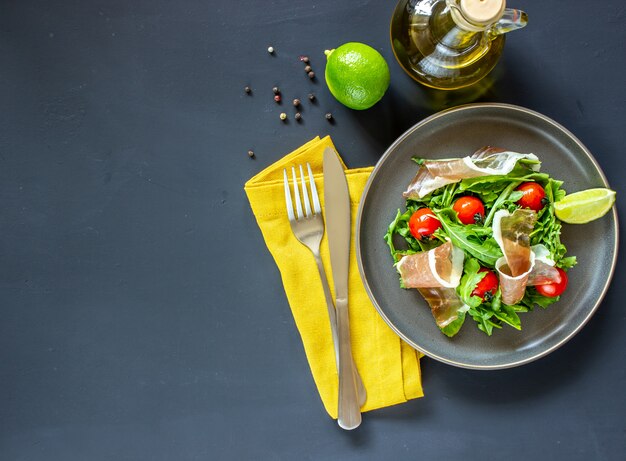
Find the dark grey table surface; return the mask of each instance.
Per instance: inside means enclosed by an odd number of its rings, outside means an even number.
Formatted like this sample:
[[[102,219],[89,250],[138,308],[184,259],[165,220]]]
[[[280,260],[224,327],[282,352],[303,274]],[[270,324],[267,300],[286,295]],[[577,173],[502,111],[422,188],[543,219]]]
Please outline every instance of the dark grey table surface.
[[[613,283],[597,313],[578,335],[553,354],[523,367],[495,372],[470,371],[422,360],[425,398],[365,414],[362,427],[351,433],[341,431],[322,409],[273,260],[267,251],[242,189],[245,180],[314,136],[330,134],[349,167],[372,166],[396,137],[424,117],[460,101],[426,92],[401,71],[391,52],[387,28],[394,1],[304,1],[240,2],[187,0],[169,1],[4,1],[0,2],[0,457],[5,460],[483,459],[619,460],[626,451],[626,327],[624,257],[621,253]],[[550,2],[521,0],[509,4],[529,12],[529,26],[508,36],[504,56],[494,72],[494,86],[477,100],[517,104],[543,113],[569,128],[594,154],[619,197],[624,195],[626,32],[625,8],[622,0]],[[324,75],[324,50],[348,41],[363,41],[379,49],[391,67],[391,86],[383,101],[369,111],[353,112],[334,101],[321,78],[309,82],[297,57],[307,53],[318,76]],[[270,89],[278,84],[287,100],[315,91],[319,104],[305,107],[302,124],[281,124],[277,114],[291,105],[275,106]],[[323,117],[328,110],[336,116],[332,126]],[[245,84],[253,87],[252,97],[243,93]],[[623,199],[616,206],[624,216]]]

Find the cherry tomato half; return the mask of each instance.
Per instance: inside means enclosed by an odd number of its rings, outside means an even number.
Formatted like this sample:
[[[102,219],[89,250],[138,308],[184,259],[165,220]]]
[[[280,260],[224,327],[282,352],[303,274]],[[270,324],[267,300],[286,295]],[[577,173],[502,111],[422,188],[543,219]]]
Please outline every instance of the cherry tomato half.
[[[524,195],[518,200],[517,204],[524,208],[529,208],[537,212],[541,210],[544,206],[545,191],[541,185],[535,182],[524,182],[515,189],[519,191],[522,191]]]
[[[441,222],[436,217],[430,208],[421,208],[413,213],[409,220],[409,229],[411,233],[416,239],[420,240],[424,237],[428,237],[441,227]]]
[[[560,279],[554,283],[543,285],[539,285],[535,286],[538,293],[544,296],[549,297],[553,297],[560,296],[565,290],[567,286],[568,282],[568,278],[566,272],[560,268],[556,268],[560,275]]]
[[[490,293],[491,296],[495,295],[499,285],[498,279],[494,272],[486,268],[481,268],[478,273],[485,272],[487,273],[476,286],[476,288],[472,291],[471,295],[480,297],[484,302],[487,297],[487,293]]]
[[[464,224],[473,224],[485,218],[485,211],[483,203],[480,199],[472,196],[464,196],[457,199],[453,204],[453,208],[457,213],[458,219]]]

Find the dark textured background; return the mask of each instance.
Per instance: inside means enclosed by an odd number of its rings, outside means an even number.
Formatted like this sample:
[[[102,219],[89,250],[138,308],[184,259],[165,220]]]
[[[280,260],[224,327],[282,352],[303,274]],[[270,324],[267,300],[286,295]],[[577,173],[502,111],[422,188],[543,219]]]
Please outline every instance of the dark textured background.
[[[323,411],[276,271],[242,191],[245,180],[313,136],[330,134],[349,167],[373,165],[396,136],[424,117],[458,102],[416,86],[399,68],[389,47],[388,24],[394,1],[301,1],[237,2],[197,0],[19,1],[0,1],[0,460],[407,459],[489,459],[619,460],[626,450],[625,297],[624,257],[622,253],[612,286],[594,318],[575,338],[550,356],[520,368],[495,372],[461,370],[423,359],[425,398],[366,414],[360,429],[343,433]],[[492,86],[479,100],[515,103],[546,114],[573,131],[594,154],[620,197],[625,195],[624,167],[626,14],[622,0],[550,2],[520,0],[509,4],[529,12],[529,27],[510,34]],[[312,84],[302,71],[298,56],[307,53],[318,76],[324,75],[324,50],[348,41],[363,41],[379,49],[391,65],[391,86],[383,101],[371,110],[356,113],[334,102],[320,77]],[[319,104],[304,107],[302,124],[280,124],[279,111],[293,112],[287,101],[315,90]],[[278,108],[272,100],[271,87],[278,83],[287,102]],[[337,122],[330,126],[322,115],[331,110]],[[265,51],[270,43],[278,50],[273,57]],[[253,96],[242,93],[246,84],[253,86]],[[257,159],[246,156],[251,147]]]

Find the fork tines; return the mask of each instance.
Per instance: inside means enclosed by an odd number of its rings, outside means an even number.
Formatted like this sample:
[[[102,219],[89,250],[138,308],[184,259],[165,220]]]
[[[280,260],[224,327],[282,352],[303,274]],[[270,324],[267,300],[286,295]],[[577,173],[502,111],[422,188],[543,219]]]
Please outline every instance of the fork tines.
[[[299,186],[295,167],[292,167],[292,172],[294,195],[297,219],[312,216],[311,203],[307,189],[305,176],[302,165],[299,165],[300,177],[300,184]],[[313,203],[313,214],[321,213],[321,208],[318,193],[315,184],[312,171],[309,163],[307,163],[309,182],[309,187],[311,191],[311,199]],[[286,169],[283,169],[285,195],[288,217],[290,221],[296,220],[296,216],[294,216],[293,204],[291,194],[288,177]],[[302,208],[301,195],[304,201],[304,214]]]

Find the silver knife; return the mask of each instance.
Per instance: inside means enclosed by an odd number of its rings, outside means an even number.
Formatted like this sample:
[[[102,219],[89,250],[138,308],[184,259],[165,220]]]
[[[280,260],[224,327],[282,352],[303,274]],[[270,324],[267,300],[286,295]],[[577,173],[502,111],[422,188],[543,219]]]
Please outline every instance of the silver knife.
[[[338,362],[339,391],[338,406],[338,423],[341,428],[350,430],[359,426],[362,420],[357,392],[357,385],[353,371],[348,312],[348,277],[350,246],[350,200],[347,182],[342,166],[336,153],[332,148],[325,148],[323,156],[324,191],[326,224],[335,293],[339,361]]]

